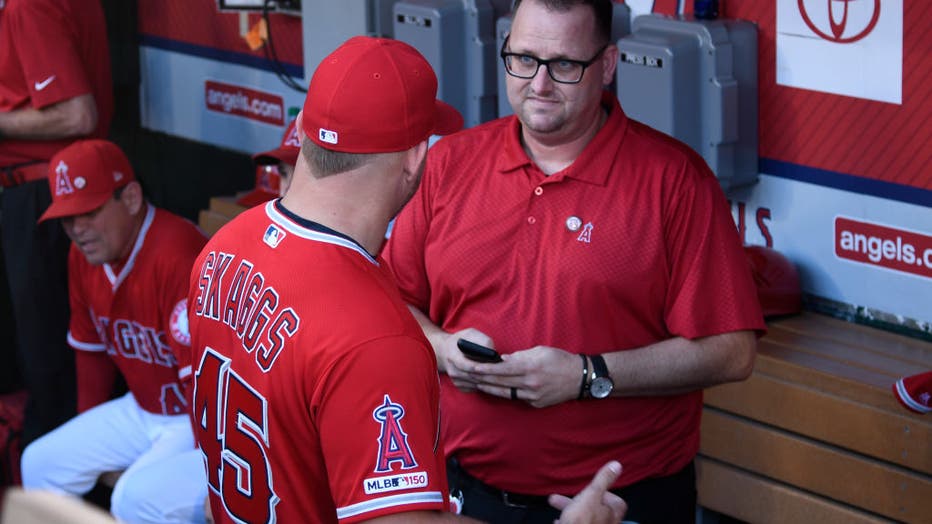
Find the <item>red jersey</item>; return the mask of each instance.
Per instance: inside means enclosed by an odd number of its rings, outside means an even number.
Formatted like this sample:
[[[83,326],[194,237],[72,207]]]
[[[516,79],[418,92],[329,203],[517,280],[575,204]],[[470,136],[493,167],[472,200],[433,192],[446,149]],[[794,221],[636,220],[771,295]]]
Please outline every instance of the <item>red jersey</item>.
[[[506,354],[544,344],[576,353],[598,354],[640,347],[677,336],[690,339],[744,329],[765,329],[755,290],[727,203],[719,184],[700,157],[675,140],[627,118],[612,95],[602,98],[610,118],[573,164],[548,177],[529,160],[519,141],[520,125],[515,116],[503,118],[442,139],[432,147],[419,191],[398,217],[384,255],[392,267],[404,297],[449,333],[472,326],[491,336],[498,351]],[[501,489],[532,494],[577,493],[604,462],[615,458],[625,465],[618,487],[649,477],[673,474],[686,466],[698,450],[702,392],[681,395],[572,401],[542,409],[482,394],[462,394],[444,374],[442,381],[443,434],[449,454],[455,454],[463,467],[478,478]]]
[[[68,261],[71,315],[68,343],[77,350],[106,351],[119,369],[138,404],[148,412],[167,415],[187,413],[187,402],[179,379],[180,363],[190,362],[190,339],[187,320],[186,301],[189,270],[206,239],[193,223],[150,205],[131,252],[121,265],[90,265],[77,247],[72,245]]]
[[[434,353],[399,295],[389,271],[352,239],[289,213],[277,200],[244,212],[214,235],[196,262],[191,278],[189,308],[195,367],[194,417],[196,437],[206,459],[213,517],[218,522],[353,522],[399,512],[446,509],[448,492],[439,434],[439,384]]]
[[[93,93],[97,107],[98,125],[91,137],[106,138],[113,111],[112,81],[105,19],[99,0],[6,0],[0,3],[0,113],[29,107],[40,109],[83,94]],[[46,161],[75,139],[53,140],[20,140],[8,138],[0,141],[0,167],[39,160]]]

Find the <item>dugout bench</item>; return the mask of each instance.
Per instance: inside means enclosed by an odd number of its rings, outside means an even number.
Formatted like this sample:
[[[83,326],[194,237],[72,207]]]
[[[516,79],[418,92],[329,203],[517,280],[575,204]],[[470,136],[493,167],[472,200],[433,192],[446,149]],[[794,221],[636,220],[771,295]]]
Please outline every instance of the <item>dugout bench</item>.
[[[899,521],[914,523],[932,523],[932,417],[913,413],[900,406],[890,388],[898,378],[932,370],[932,343],[812,313],[805,313],[768,322],[769,333],[760,340],[755,370],[747,381],[706,389],[697,474],[699,506],[752,523],[865,523]]]

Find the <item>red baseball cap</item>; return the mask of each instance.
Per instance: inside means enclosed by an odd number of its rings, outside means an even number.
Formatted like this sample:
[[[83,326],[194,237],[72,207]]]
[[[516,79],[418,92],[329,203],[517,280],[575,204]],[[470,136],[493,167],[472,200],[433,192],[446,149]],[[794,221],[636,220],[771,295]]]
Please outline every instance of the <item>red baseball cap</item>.
[[[463,118],[455,108],[437,99],[437,79],[429,63],[414,47],[398,40],[360,36],[348,40],[323,60],[314,73],[303,108],[303,130],[309,138],[325,149],[350,153],[377,153],[405,151],[433,134],[446,135],[462,129]]]
[[[296,121],[293,120],[288,126],[282,138],[280,146],[275,149],[255,154],[253,157],[254,162],[261,166],[283,162],[293,166],[297,163],[297,159],[300,152],[301,143],[298,137],[296,126]]]
[[[905,407],[910,410],[921,414],[932,413],[932,371],[926,371],[926,372],[910,376],[899,378],[892,386],[893,392],[898,401]]]
[[[50,160],[48,180],[52,197],[52,203],[38,221],[84,214],[99,208],[112,196],[115,189],[126,185],[135,179],[133,170],[126,156],[117,145],[106,140],[92,139],[78,141],[61,150]]]
[[[253,207],[267,201],[278,197],[280,192],[281,177],[276,164],[256,165],[256,184],[253,190],[237,199],[237,203],[246,207]]]

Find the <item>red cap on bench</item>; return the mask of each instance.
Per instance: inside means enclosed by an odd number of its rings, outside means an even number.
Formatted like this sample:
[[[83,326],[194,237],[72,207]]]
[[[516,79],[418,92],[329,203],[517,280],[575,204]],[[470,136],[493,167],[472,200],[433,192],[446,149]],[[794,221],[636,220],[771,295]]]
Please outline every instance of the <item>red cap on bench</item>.
[[[799,313],[802,308],[802,295],[799,274],[794,264],[783,254],[771,248],[763,246],[745,246],[744,248],[748,263],[755,283],[760,304],[765,317],[769,317],[794,314]]]
[[[925,371],[927,372],[902,378],[893,384],[893,394],[906,409],[924,414],[932,411],[932,371]]]
[[[908,409],[921,414],[929,413],[932,409],[932,371],[928,371],[916,375],[900,378],[892,387],[894,394],[901,404]]]

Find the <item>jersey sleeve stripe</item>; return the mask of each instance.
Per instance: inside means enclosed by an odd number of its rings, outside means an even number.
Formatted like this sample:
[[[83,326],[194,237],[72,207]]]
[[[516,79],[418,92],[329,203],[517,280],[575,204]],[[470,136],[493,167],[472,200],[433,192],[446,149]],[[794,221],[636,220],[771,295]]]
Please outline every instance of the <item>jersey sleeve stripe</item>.
[[[67,341],[69,345],[73,348],[78,350],[98,352],[106,351],[106,345],[101,343],[91,343],[83,342],[79,341],[73,337],[72,333],[69,331],[67,335]]]
[[[339,508],[337,508],[337,515],[338,519],[345,519],[365,513],[391,507],[415,504],[443,504],[444,502],[441,492],[424,492],[396,495],[384,497]]]

